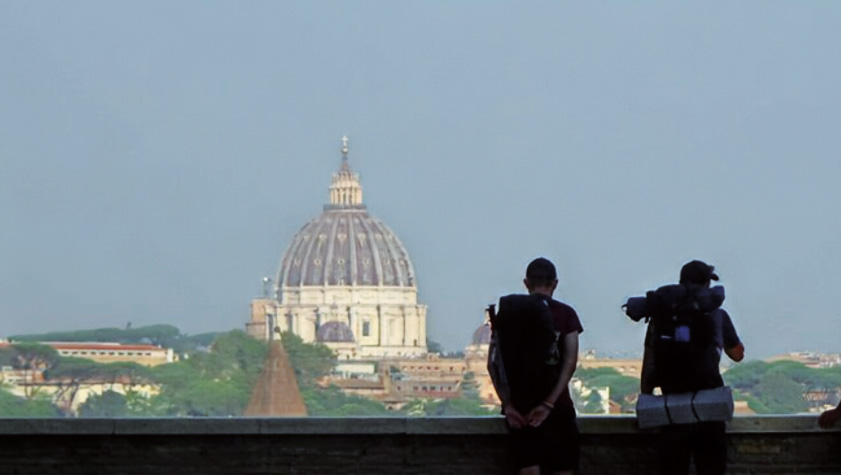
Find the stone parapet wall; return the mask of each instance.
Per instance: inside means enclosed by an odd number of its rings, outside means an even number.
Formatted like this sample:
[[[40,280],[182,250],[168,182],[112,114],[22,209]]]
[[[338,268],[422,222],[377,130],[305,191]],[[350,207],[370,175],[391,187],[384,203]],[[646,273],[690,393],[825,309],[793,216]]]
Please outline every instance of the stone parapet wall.
[[[278,474],[283,473],[330,474],[389,473],[423,474],[476,473],[499,474],[513,473],[506,449],[505,427],[500,417],[480,418],[317,418],[295,419],[257,418],[229,419],[0,419],[0,473],[29,474],[139,474],[162,473],[197,474]],[[816,427],[816,416],[739,417],[730,424],[729,474],[840,474],[841,468],[841,430],[821,431]],[[580,417],[583,438],[581,474],[654,474],[653,434],[637,431],[633,417],[624,416]]]

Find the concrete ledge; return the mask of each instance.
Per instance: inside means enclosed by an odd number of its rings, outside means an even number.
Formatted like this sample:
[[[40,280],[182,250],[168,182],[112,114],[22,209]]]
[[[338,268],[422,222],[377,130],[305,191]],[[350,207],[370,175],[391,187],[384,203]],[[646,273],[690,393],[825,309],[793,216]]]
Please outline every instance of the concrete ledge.
[[[0,419],[0,472],[21,475],[59,475],[176,473],[187,475],[329,473],[333,475],[401,473],[417,475],[479,473],[493,475],[514,473],[503,418],[496,416],[475,418],[287,418],[27,419]],[[781,475],[786,474],[835,475],[841,473],[841,429],[819,430],[815,415],[739,417],[729,425],[728,450],[728,473],[743,475]],[[638,430],[633,416],[586,416],[578,418],[582,436],[580,473],[612,475],[656,473],[656,432]]]
[[[270,434],[293,435],[355,435],[422,434],[457,435],[501,435],[507,433],[501,416],[486,417],[372,418],[362,417],[334,418],[161,418],[89,419],[0,419],[0,435],[107,435],[112,434],[139,435],[150,434],[157,435]],[[728,424],[728,433],[816,433],[827,432],[818,428],[816,415],[794,415],[790,416],[760,416],[738,417]],[[583,434],[636,434],[642,432],[637,428],[635,416],[579,416],[579,428]],[[841,426],[830,430],[834,432],[841,431]]]

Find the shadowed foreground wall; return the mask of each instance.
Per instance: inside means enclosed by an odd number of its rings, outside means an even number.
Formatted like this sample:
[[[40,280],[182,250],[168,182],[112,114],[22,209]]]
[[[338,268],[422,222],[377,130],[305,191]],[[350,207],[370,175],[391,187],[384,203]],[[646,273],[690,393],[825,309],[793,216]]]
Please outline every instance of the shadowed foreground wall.
[[[5,474],[217,474],[266,474],[289,473],[314,474],[402,473],[411,474],[481,473],[494,474],[511,473],[502,419],[494,418],[407,418],[211,419],[0,419],[0,473]],[[841,431],[818,431],[815,416],[741,417],[730,424],[729,474],[841,474]],[[653,473],[652,434],[638,432],[632,417],[580,417],[583,439],[581,474],[622,474]]]

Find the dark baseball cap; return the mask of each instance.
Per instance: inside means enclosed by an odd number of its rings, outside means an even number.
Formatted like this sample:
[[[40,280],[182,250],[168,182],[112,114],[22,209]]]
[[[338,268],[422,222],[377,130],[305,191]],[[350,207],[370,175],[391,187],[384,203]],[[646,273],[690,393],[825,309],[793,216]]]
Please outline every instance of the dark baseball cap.
[[[553,263],[545,258],[541,257],[535,259],[529,263],[526,272],[526,278],[530,280],[553,280],[557,279],[556,269]]]
[[[705,284],[710,281],[719,281],[719,276],[714,271],[714,266],[705,263],[705,262],[698,260],[693,260],[682,267],[680,274],[680,283],[690,283]]]

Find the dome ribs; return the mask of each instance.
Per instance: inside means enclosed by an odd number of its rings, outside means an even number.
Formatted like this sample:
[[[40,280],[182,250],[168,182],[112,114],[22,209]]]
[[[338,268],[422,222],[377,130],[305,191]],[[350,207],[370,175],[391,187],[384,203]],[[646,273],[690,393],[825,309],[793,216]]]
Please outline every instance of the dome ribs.
[[[382,233],[384,237],[385,244],[391,256],[391,267],[393,268],[396,281],[394,284],[402,287],[407,285],[406,281],[408,276],[404,276],[401,266],[402,262],[408,262],[408,256],[398,250],[398,246],[402,247],[401,244],[392,230],[383,222],[372,217],[385,232]]]
[[[303,242],[303,236],[310,223],[306,223],[296,234],[286,251],[275,284],[280,289],[285,285],[300,285],[302,281],[301,278],[301,272],[302,262],[296,266],[294,262],[295,256],[299,255],[298,250]],[[298,269],[294,274],[293,269]]]
[[[380,254],[376,243],[374,243],[375,237],[371,227],[371,219],[366,213],[364,217],[360,217],[360,224],[363,229],[364,227],[367,242],[373,259],[374,280],[373,285],[388,285],[384,282],[383,269]],[[370,272],[366,270],[365,272]]]
[[[364,283],[364,277],[368,275],[371,271],[371,267],[373,267],[373,273],[371,281],[369,285],[385,285],[383,278],[383,267],[379,251],[375,243],[374,232],[371,228],[370,218],[366,212],[365,214],[359,217],[359,226],[365,231],[363,235],[368,245],[362,248],[370,253],[370,258],[374,261],[372,266],[365,266],[363,261],[363,267],[362,274]]]
[[[403,243],[385,223],[369,215],[362,201],[362,190],[358,174],[352,172],[347,164],[347,139],[343,143],[343,165],[333,176],[329,190],[330,203],[325,205],[323,213],[310,221],[296,234],[283,257],[276,281],[277,290],[282,293],[284,288],[320,286],[405,287],[412,288],[416,286],[413,266]]]
[[[320,229],[322,222],[320,217],[312,221],[305,231],[309,230],[310,234],[304,234],[303,237],[306,247],[305,253],[302,259],[301,267],[300,286],[310,285],[307,279],[310,273],[310,257],[316,240],[315,235]]]
[[[341,219],[341,216],[335,213],[330,213],[332,215],[332,227],[330,232],[327,236],[327,249],[323,264],[323,274],[322,281],[326,285],[337,285],[338,279],[334,278],[331,283],[331,271],[333,268],[333,256],[336,245],[339,223]]]
[[[366,210],[328,210],[304,226],[294,238],[282,260],[277,280],[279,289],[290,286],[371,286],[416,287],[414,269],[407,250],[396,234],[382,221],[369,215]]]
[[[349,281],[351,286],[356,286],[358,283],[357,278],[358,274],[357,261],[357,250],[356,248],[357,244],[354,226],[354,216],[352,215],[347,219],[348,227],[348,246],[350,254],[349,271]]]

